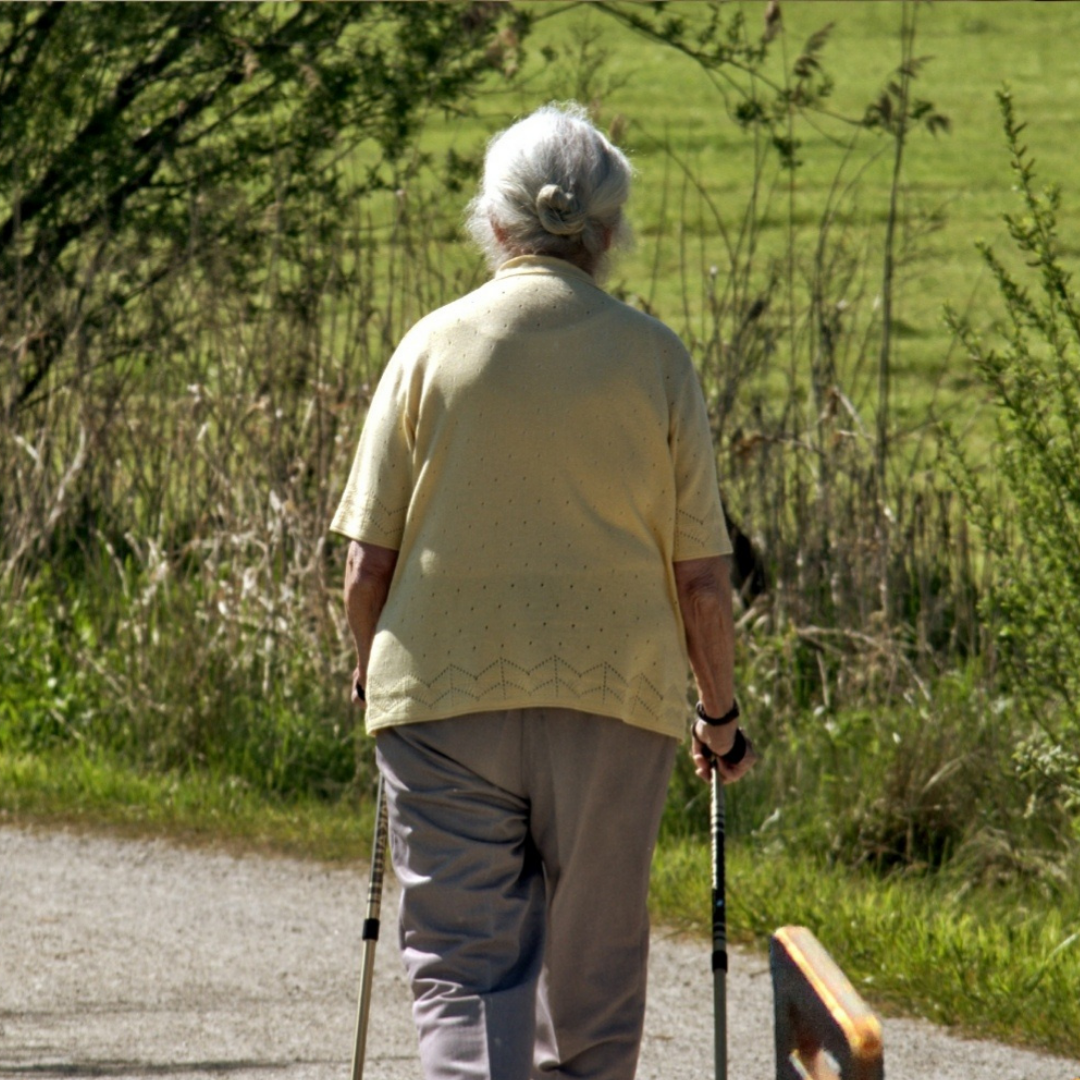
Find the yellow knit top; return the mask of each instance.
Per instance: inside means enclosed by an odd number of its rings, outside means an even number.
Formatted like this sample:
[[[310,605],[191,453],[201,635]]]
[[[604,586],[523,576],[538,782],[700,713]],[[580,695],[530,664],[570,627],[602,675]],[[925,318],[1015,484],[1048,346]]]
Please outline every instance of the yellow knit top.
[[[367,730],[481,711],[548,706],[598,713],[681,739],[686,733],[688,664],[672,562],[730,553],[704,399],[691,360],[677,336],[658,321],[612,298],[586,273],[559,259],[527,255],[505,263],[489,283],[424,318],[406,335],[385,369],[370,406],[344,496],[330,528],[339,534],[399,551],[397,566],[371,649],[367,689]]]

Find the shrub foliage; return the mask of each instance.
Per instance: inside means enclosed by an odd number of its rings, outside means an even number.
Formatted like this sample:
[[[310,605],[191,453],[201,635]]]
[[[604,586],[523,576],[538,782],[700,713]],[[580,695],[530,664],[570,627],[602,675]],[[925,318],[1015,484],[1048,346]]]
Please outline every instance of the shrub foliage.
[[[989,343],[952,311],[948,317],[989,390],[996,408],[997,436],[990,480],[968,459],[959,472],[967,506],[980,527],[995,568],[981,610],[993,629],[1003,670],[1015,697],[1015,707],[1032,718],[1038,734],[1020,742],[1015,757],[1020,771],[1033,785],[1032,803],[1046,803],[1062,816],[1061,826],[1074,829],[1080,798],[1080,757],[1075,748],[1080,725],[1080,304],[1056,229],[1060,195],[1057,187],[1040,188],[1010,90],[998,94],[1020,211],[1004,215],[1017,258],[1004,257],[985,244],[979,247],[996,283],[1005,311],[1000,344]]]

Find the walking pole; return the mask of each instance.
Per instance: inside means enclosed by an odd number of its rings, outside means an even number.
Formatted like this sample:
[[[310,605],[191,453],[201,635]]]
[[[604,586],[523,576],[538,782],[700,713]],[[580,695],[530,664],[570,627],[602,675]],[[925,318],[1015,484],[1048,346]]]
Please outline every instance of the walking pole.
[[[364,1067],[367,1030],[370,1017],[370,1005],[376,945],[379,937],[382,886],[385,868],[388,828],[388,816],[384,793],[384,782],[380,773],[377,788],[373,847],[366,909],[362,932],[361,974],[351,1075],[351,1080],[362,1080]]]
[[[714,991],[714,1035],[716,1080],[727,1080],[727,1016],[726,979],[728,964],[726,933],[725,860],[725,810],[724,787],[715,758],[713,758],[711,811],[712,835],[712,964]]]

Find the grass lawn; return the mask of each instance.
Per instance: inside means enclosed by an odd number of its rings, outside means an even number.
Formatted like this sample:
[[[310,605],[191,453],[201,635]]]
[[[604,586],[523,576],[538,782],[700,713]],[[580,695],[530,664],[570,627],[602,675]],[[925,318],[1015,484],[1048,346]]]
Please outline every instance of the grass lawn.
[[[836,242],[864,265],[849,294],[832,298],[861,304],[864,321],[871,320],[878,295],[893,153],[886,135],[862,130],[850,152],[838,144],[856,131],[848,122],[828,118],[795,125],[803,164],[792,178],[768,161],[755,177],[755,145],[734,123],[719,91],[692,61],[645,40],[585,3],[532,4],[541,18],[528,44],[528,61],[512,85],[498,84],[481,98],[476,118],[432,118],[424,148],[478,158],[489,135],[544,101],[574,97],[594,103],[600,123],[624,126],[623,142],[640,173],[630,210],[639,244],[618,266],[611,285],[649,306],[691,339],[701,326],[707,268],[716,265],[723,276],[730,261],[720,228],[736,234],[756,184],[758,192],[756,265],[763,271],[791,247],[796,294],[808,270],[825,207],[838,204],[849,222]],[[1080,202],[1072,167],[1075,117],[1080,110],[1080,67],[1074,57],[1080,23],[1080,1],[1049,4],[943,2],[917,5],[915,55],[927,58],[914,83],[914,93],[950,119],[949,133],[913,132],[905,149],[901,197],[900,264],[894,318],[894,404],[899,427],[917,427],[933,416],[968,424],[983,399],[969,364],[952,343],[941,314],[946,301],[973,314],[976,325],[988,325],[997,311],[996,296],[974,245],[979,239],[1006,248],[1002,213],[1016,209],[995,94],[1006,81],[1012,86],[1043,180],[1062,185],[1061,241],[1067,253],[1080,250]],[[781,3],[785,28],[768,73],[780,81],[812,32],[833,24],[821,61],[836,83],[829,111],[847,118],[860,117],[900,64],[901,2],[791,2]],[[859,409],[874,413],[876,343],[849,357],[840,377]],[[667,10],[690,21],[703,18],[705,5],[673,2]],[[739,4],[753,33],[758,33],[764,2]],[[448,230],[468,197],[468,188],[450,199]],[[688,171],[712,203],[720,220],[684,180]]]
[[[0,824],[32,822],[51,826],[100,828],[128,837],[166,836],[182,843],[219,845],[266,853],[286,854],[331,862],[354,861],[369,854],[373,819],[372,799],[306,800],[277,800],[255,791],[229,777],[215,777],[203,773],[149,774],[130,769],[109,758],[72,749],[32,754],[0,750]]]

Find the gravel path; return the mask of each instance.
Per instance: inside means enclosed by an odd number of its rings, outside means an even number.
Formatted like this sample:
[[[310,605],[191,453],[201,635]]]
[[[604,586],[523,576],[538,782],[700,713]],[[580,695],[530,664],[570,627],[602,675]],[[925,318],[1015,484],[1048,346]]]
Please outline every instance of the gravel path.
[[[0,1077],[216,1077],[345,1080],[349,1072],[365,879],[358,869],[331,869],[311,863],[183,849],[169,844],[0,827]],[[712,1077],[708,947],[659,932],[654,935],[649,1014],[639,1080],[708,1080]],[[1080,1063],[952,1037],[920,1021],[887,1021],[884,1030],[889,1080],[1069,1080],[1080,1075]],[[396,953],[393,897],[389,895],[376,975],[367,1075],[375,1080],[419,1080],[407,992]],[[770,982],[765,958],[736,952],[729,981],[731,1030],[730,1073],[733,1080],[774,1077]]]

